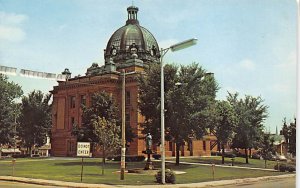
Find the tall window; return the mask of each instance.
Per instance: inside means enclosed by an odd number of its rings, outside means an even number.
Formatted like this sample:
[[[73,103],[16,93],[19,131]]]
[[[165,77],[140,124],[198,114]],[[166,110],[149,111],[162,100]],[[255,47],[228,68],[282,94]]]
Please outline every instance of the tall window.
[[[70,126],[72,129],[75,123],[75,118],[73,117],[71,117]]]
[[[71,96],[70,99],[70,108],[75,108],[76,99],[75,96]]]
[[[86,105],[86,95],[81,95],[81,105]]]
[[[125,100],[126,102],[125,101],[126,105],[130,105],[130,99],[131,95],[130,97],[130,91],[126,91],[125,98],[127,99]]]
[[[126,122],[130,123],[130,115],[131,114],[127,113],[126,112],[125,117]]]
[[[206,151],[206,141],[203,141],[203,150]]]

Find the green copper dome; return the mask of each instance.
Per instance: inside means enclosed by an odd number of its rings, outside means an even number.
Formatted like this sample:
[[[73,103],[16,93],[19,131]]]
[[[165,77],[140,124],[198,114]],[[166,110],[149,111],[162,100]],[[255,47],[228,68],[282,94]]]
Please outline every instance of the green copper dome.
[[[159,47],[156,40],[149,30],[139,25],[139,21],[137,20],[137,16],[138,8],[133,6],[127,7],[128,15],[128,20],[126,21],[126,25],[122,27],[115,31],[108,41],[107,46],[105,52],[105,59],[111,58],[117,63],[121,63],[128,59],[132,58],[132,54],[137,54],[138,58],[146,62],[158,60],[159,51]]]

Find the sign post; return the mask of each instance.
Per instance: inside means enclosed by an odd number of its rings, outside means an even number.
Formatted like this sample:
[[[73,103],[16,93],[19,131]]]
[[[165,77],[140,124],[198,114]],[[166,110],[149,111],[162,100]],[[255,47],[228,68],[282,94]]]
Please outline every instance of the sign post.
[[[78,142],[77,145],[77,155],[78,157],[82,157],[82,161],[81,174],[81,181],[82,183],[83,169],[83,157],[89,157],[90,155],[90,142]]]

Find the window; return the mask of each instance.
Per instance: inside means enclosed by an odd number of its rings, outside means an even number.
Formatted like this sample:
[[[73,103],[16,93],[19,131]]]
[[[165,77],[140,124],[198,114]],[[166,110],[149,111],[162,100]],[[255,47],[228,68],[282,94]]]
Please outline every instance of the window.
[[[172,146],[172,142],[170,140],[169,145],[169,151],[172,151],[173,147]]]
[[[125,97],[125,101],[126,105],[129,105],[130,103],[130,91],[126,91]]]
[[[86,103],[86,95],[81,95],[81,105],[84,105],[85,107]]]
[[[206,141],[203,141],[203,150],[206,151]]]
[[[127,113],[126,112],[125,117],[126,122],[130,122],[130,115],[131,114]]]
[[[76,99],[75,96],[71,96],[70,99],[70,108],[75,108],[75,106],[76,100],[74,99]]]
[[[70,124],[71,122],[70,127],[72,128],[74,126],[75,122],[75,118],[73,117],[71,117],[71,119]]]

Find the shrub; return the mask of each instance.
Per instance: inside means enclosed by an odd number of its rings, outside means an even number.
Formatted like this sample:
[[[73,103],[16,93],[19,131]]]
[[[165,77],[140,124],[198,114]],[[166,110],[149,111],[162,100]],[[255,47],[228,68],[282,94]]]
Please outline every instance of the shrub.
[[[280,172],[284,172],[288,169],[287,168],[286,164],[280,164],[279,166],[279,170]]]
[[[157,160],[161,158],[161,155],[159,154],[153,154],[152,157]]]
[[[165,174],[165,181],[166,183],[170,183],[175,184],[176,178],[175,179],[175,174],[172,170],[168,169],[166,169]],[[161,170],[155,175],[156,181],[158,183],[162,183],[162,174]]]
[[[295,166],[289,165],[287,167],[286,165],[286,169],[288,172],[292,172],[296,171],[296,170]]]
[[[277,163],[274,167],[274,170],[278,170],[278,165]]]
[[[16,155],[12,155],[13,158],[23,158],[30,157],[30,154],[20,154]]]
[[[226,153],[225,152],[224,157],[233,158],[237,157],[236,156],[235,154],[231,153]]]

